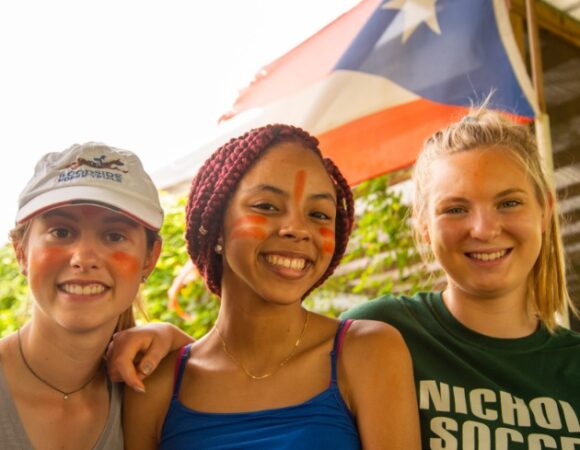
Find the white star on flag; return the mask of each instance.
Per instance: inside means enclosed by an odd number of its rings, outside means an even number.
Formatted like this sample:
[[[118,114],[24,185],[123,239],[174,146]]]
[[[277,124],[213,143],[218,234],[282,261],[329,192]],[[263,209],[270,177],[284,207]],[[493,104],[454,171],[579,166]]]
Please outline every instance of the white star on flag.
[[[437,19],[435,8],[436,0],[391,0],[382,6],[383,9],[394,9],[404,12],[404,28],[401,42],[405,43],[412,34],[421,23],[425,22],[434,33],[441,34],[441,31]]]

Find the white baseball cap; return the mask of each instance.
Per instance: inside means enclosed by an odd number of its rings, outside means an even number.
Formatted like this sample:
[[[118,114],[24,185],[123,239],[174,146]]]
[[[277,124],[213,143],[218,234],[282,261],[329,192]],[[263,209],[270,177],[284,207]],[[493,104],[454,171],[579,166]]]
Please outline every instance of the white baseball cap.
[[[129,151],[117,149],[101,143],[90,142],[81,145],[77,144],[61,152],[55,152],[44,155],[36,165],[34,174],[20,195],[16,223],[22,223],[36,215],[58,207],[77,204],[97,204],[120,213],[155,231],[160,230],[163,220],[163,212],[159,199],[158,191],[136,155]]]

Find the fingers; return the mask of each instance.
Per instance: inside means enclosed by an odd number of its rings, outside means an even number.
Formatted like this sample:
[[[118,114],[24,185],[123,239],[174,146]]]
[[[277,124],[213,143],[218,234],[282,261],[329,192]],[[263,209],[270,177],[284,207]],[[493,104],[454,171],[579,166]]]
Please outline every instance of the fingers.
[[[148,348],[143,352],[139,361],[138,360],[137,368],[142,379],[145,378],[153,372],[161,361],[169,352],[167,345],[158,340],[153,340]]]
[[[145,388],[142,380],[152,373],[164,357],[170,352],[192,341],[191,337],[175,326],[167,323],[150,323],[144,326],[124,330],[114,334],[107,350],[106,355],[109,374],[112,381],[123,381],[138,392],[144,392]]]
[[[141,334],[137,335],[133,335],[129,329],[115,334],[112,339],[109,345],[106,353],[107,367],[110,379],[115,382],[123,382],[138,392],[145,392],[145,387],[142,381],[144,376],[138,372],[135,362],[141,360],[140,355],[147,349],[150,344],[150,339]]]

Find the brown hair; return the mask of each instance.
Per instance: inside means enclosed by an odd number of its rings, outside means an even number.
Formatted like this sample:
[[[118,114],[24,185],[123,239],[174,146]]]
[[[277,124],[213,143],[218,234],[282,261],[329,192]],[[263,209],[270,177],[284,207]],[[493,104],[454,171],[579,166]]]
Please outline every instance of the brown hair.
[[[461,120],[434,134],[426,141],[416,164],[413,177],[415,191],[414,196],[413,216],[415,220],[416,239],[421,239],[419,229],[426,220],[425,216],[429,198],[427,182],[431,163],[439,157],[480,148],[500,148],[509,152],[523,167],[532,183],[540,206],[552,214],[542,239],[540,253],[528,278],[527,298],[530,305],[548,329],[552,332],[556,327],[556,313],[563,313],[567,306],[576,313],[576,309],[570,299],[566,285],[563,245],[559,231],[558,215],[548,206],[555,197],[553,190],[548,182],[536,141],[528,126],[510,121],[501,114],[482,107],[473,110]]]
[[[317,287],[334,271],[345,251],[354,220],[354,210],[352,192],[342,174],[330,159],[323,157],[318,147],[318,140],[302,129],[288,125],[274,124],[252,130],[239,137],[232,139],[214,152],[212,156],[204,163],[193,180],[186,209],[186,238],[188,253],[204,279],[209,290],[219,296],[221,292],[221,281],[223,266],[221,255],[216,254],[213,250],[222,226],[226,208],[241,179],[266,152],[271,147],[281,142],[296,142],[314,153],[319,157],[334,185],[337,195],[336,244],[333,257],[326,271],[317,282],[304,296]]]

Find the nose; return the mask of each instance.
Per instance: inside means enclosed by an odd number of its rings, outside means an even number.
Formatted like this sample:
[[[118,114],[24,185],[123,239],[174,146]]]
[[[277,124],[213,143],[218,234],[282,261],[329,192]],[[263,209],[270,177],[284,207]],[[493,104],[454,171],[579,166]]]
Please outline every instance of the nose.
[[[474,212],[470,229],[470,233],[472,238],[483,241],[491,241],[500,234],[502,229],[501,220],[496,211],[482,210],[478,210]]]
[[[99,268],[101,264],[101,258],[95,241],[88,238],[80,238],[73,246],[70,262],[71,267],[82,272],[85,272]]]
[[[307,224],[301,214],[297,212],[293,212],[288,214],[286,220],[282,225],[279,230],[279,235],[284,238],[293,240],[297,241],[310,240],[311,238],[311,233],[309,229]]]

